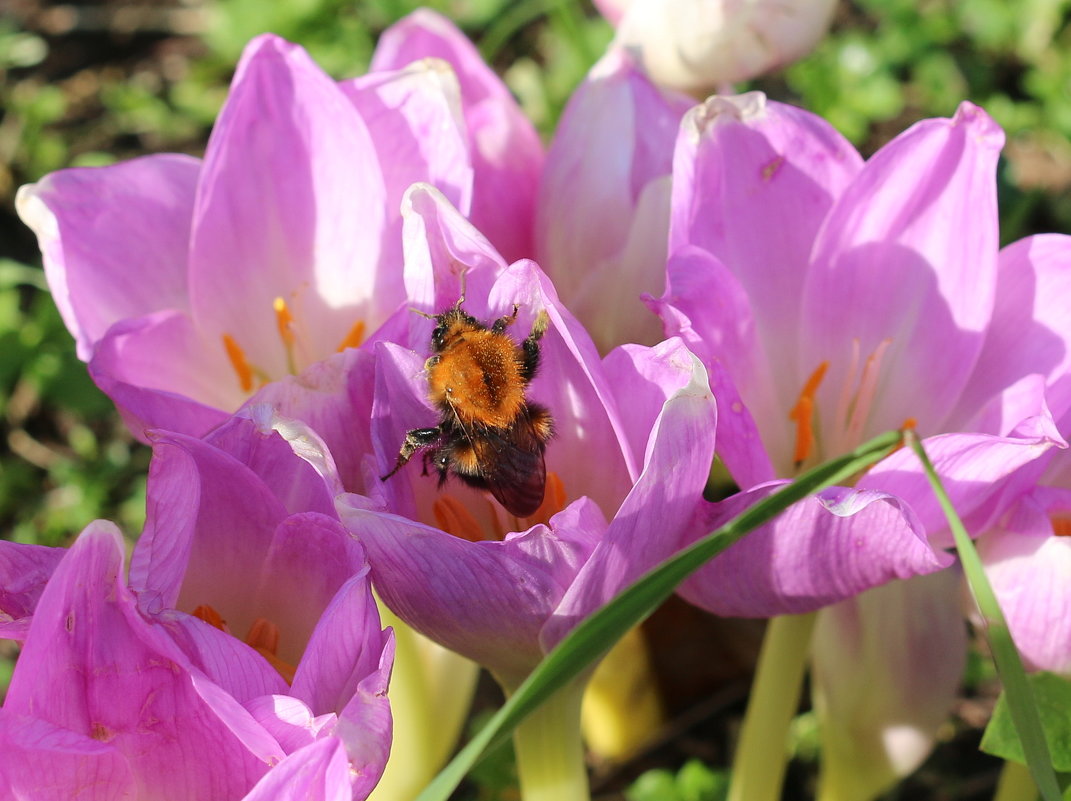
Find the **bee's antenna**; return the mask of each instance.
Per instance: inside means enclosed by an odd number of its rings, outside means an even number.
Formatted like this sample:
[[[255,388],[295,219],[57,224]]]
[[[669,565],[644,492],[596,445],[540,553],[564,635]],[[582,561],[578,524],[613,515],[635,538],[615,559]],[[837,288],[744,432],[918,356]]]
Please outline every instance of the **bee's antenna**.
[[[468,269],[466,268],[460,272],[459,276],[460,288],[460,295],[456,304],[456,308],[460,309],[465,300],[467,277]]]
[[[410,307],[409,311],[427,319],[436,319],[436,315],[426,313],[421,310],[414,307]]]

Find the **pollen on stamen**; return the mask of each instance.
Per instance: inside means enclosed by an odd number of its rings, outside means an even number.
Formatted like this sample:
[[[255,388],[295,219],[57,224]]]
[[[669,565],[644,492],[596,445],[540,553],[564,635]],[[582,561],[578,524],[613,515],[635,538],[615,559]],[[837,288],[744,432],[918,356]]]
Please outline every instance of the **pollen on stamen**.
[[[802,389],[795,405],[789,413],[788,419],[796,423],[796,440],[794,452],[794,461],[796,465],[800,465],[807,460],[815,443],[813,422],[815,405],[815,395],[829,367],[829,361],[823,361],[812,373]]]
[[[364,340],[365,328],[365,322],[358,320],[343,339],[337,349],[339,353],[348,348],[355,348],[360,346]]]
[[[250,392],[253,387],[253,371],[246,358],[243,350],[231,335],[224,333],[222,337],[224,348],[227,356],[238,377],[240,387],[243,392]]]
[[[467,509],[459,501],[448,495],[444,495],[437,498],[433,504],[433,511],[438,527],[444,531],[456,537],[472,542],[478,542],[484,539],[483,532],[480,525]]]
[[[293,328],[294,323],[294,319],[285,301],[282,297],[276,297],[273,303],[273,307],[276,317],[277,326],[280,337],[287,348],[289,348],[295,343],[295,336]]]

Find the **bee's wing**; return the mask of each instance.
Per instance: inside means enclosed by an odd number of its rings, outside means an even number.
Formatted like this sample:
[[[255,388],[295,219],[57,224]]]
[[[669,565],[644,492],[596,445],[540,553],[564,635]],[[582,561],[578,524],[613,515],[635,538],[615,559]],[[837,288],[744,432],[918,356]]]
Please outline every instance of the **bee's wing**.
[[[481,471],[481,477],[487,488],[505,509],[517,517],[526,517],[532,515],[542,503],[545,493],[546,473],[544,459],[545,442],[538,436],[531,418],[527,415],[522,415],[507,429],[492,433],[473,443]]]

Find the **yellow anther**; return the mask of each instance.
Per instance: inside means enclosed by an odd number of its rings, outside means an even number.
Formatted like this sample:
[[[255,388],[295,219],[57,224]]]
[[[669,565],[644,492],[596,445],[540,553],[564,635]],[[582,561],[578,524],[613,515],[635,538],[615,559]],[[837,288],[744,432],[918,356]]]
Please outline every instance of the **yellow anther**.
[[[365,330],[365,325],[363,321],[358,320],[343,339],[337,349],[339,353],[348,348],[357,348],[363,342]]]
[[[225,333],[222,337],[226,354],[238,377],[240,387],[243,392],[250,392],[253,387],[253,371],[246,358],[244,352],[233,337]]]
[[[294,324],[294,319],[285,301],[282,297],[276,297],[273,303],[279,335],[285,346],[289,349],[295,343],[295,336],[293,328]]]
[[[452,496],[444,495],[436,499],[433,505],[433,511],[438,527],[444,531],[459,538],[473,542],[478,542],[484,539],[480,525],[466,508]]]
[[[823,361],[814,371],[808,379],[803,388],[795,405],[789,413],[789,419],[795,422],[797,434],[794,455],[795,464],[801,464],[807,460],[815,441],[813,426],[816,393],[829,367],[829,361]]]

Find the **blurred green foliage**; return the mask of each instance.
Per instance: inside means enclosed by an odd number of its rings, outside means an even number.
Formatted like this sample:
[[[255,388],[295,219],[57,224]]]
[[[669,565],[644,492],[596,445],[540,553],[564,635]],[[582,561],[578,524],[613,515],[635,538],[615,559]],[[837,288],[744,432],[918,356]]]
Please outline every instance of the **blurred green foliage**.
[[[727,797],[729,786],[727,771],[713,769],[695,758],[686,762],[677,773],[662,769],[650,770],[640,776],[628,789],[626,793],[627,801],[723,801]]]

